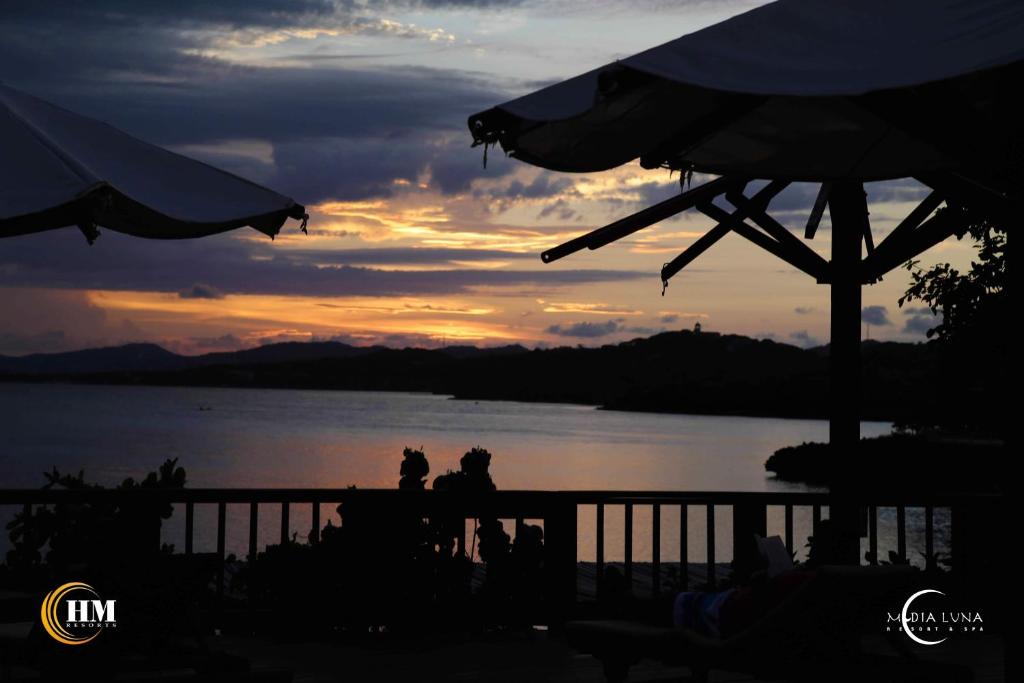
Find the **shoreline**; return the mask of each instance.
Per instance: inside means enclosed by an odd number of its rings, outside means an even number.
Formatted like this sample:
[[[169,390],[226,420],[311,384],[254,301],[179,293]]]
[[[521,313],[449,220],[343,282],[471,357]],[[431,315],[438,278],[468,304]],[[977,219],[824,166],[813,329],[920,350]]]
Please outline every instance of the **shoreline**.
[[[650,409],[642,407],[629,408],[568,400],[563,401],[547,398],[532,400],[525,398],[461,395],[451,393],[409,389],[361,388],[283,385],[275,384],[249,384],[149,382],[76,379],[69,377],[41,377],[0,375],[0,385],[110,386],[148,388],[180,388],[242,390],[299,391],[325,393],[351,392],[360,393],[403,394],[425,396],[434,396],[448,400],[467,402],[502,402],[532,405],[546,405],[571,406],[609,412],[657,415],[677,415],[697,417],[740,418],[805,421],[826,421],[828,417],[826,413],[772,412],[737,411],[733,412],[712,412]],[[861,424],[892,424],[895,420],[891,418],[871,416],[861,418]]]

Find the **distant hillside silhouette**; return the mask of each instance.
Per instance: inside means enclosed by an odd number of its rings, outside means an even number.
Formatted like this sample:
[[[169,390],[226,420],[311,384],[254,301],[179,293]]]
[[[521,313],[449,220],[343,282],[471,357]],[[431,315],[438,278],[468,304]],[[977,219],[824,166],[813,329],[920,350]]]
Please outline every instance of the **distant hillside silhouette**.
[[[809,349],[736,335],[681,330],[596,348],[570,347],[530,350],[518,345],[495,348],[451,347],[434,350],[410,348],[358,347],[336,342],[274,344],[248,350],[189,357],[178,355],[152,344],[134,344],[120,347],[14,358],[0,356],[0,380],[15,380],[168,385],[418,391],[453,395],[458,398],[581,403],[621,410],[823,418],[828,412],[828,346]],[[903,421],[959,408],[945,396],[939,405],[941,373],[933,345],[884,342],[864,342],[864,418]]]

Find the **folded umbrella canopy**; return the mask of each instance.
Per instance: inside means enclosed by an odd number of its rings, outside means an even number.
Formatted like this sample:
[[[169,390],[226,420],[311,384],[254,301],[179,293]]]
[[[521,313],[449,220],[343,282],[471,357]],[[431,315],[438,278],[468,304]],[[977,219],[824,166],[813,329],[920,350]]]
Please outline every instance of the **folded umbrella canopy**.
[[[288,217],[306,221],[305,209],[288,197],[211,166],[139,140],[107,124],[74,113],[1,84],[0,85],[0,238],[78,225],[91,244],[100,226],[140,237],[168,239],[200,237],[249,225],[273,238]]]

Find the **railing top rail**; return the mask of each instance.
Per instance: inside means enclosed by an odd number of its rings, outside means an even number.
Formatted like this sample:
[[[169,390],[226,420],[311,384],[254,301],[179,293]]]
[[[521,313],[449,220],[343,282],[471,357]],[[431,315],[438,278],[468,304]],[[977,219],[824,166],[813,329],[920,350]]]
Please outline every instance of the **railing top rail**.
[[[743,504],[786,505],[828,505],[833,497],[827,492],[787,492],[693,491],[505,490],[484,494],[467,494],[444,491],[412,491],[392,489],[310,488],[187,488],[178,490],[158,489],[0,489],[0,505],[8,505],[136,501],[141,500],[174,503],[333,503],[391,500],[405,504],[427,503],[434,504],[454,503],[499,505],[503,507],[541,508],[553,504],[593,505],[648,504],[730,505]],[[886,506],[943,506],[1001,501],[1003,495],[995,493],[907,493],[893,492],[859,495],[855,502],[865,505]]]

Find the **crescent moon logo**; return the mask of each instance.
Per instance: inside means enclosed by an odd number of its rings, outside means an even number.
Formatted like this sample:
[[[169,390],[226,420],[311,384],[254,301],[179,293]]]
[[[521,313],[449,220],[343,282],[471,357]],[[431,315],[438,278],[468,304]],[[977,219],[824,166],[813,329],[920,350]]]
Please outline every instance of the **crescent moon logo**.
[[[908,623],[908,612],[913,601],[920,596],[931,593],[935,593],[941,595],[945,595],[941,591],[930,589],[924,589],[910,596],[904,605],[901,614],[901,621],[905,634],[914,641],[923,645],[936,645],[944,642],[946,638],[935,641],[931,641],[923,639],[913,634]]]
[[[102,632],[101,628],[88,635],[76,635],[67,630],[62,624],[57,612],[58,606],[74,592],[84,592],[98,599],[98,593],[90,586],[82,582],[70,582],[62,585],[47,594],[42,604],[40,613],[42,625],[47,633],[58,642],[68,645],[83,645],[94,639]]]

